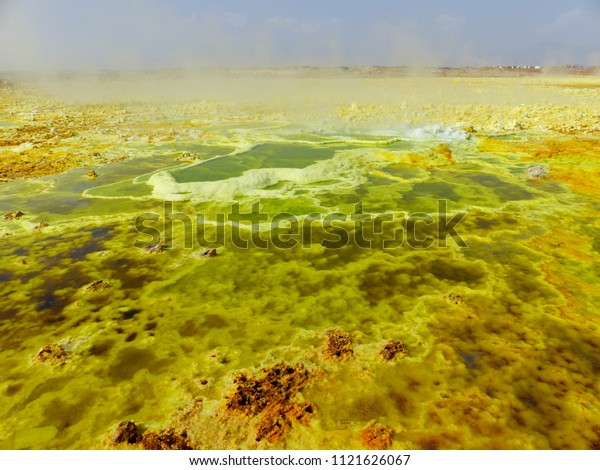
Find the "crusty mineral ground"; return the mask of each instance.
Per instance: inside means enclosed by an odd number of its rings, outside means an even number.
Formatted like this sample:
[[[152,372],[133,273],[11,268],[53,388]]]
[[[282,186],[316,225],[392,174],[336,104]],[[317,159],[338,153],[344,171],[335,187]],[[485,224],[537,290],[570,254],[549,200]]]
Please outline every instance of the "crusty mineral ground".
[[[0,291],[0,449],[324,449],[598,449],[600,445],[600,270],[600,78],[594,69],[462,69],[420,70],[375,68],[65,73],[53,76],[4,74],[0,82]],[[296,221],[302,238],[298,245],[275,246],[264,225],[244,223],[238,235],[261,235],[270,244],[245,248],[233,242],[233,225],[220,222],[219,215],[249,214],[258,200],[263,215],[284,217],[277,233],[292,237]],[[353,236],[351,243],[327,248],[319,237],[330,235],[316,215],[349,215],[335,226]],[[455,238],[447,221],[460,220]]]

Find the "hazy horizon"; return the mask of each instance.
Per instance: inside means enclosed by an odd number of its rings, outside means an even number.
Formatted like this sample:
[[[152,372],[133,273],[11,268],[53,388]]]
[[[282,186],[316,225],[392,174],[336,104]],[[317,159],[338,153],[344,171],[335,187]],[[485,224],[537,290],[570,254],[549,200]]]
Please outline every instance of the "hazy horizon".
[[[42,70],[136,70],[209,67],[248,68],[369,66],[449,67],[507,65],[529,65],[552,66],[567,65],[600,66],[600,0],[540,0],[485,3],[472,0],[378,1],[369,3],[351,0],[308,1],[302,2],[259,0],[251,3],[232,0],[176,0],[169,2],[157,0],[132,0],[96,2],[89,0],[0,0],[0,71]]]

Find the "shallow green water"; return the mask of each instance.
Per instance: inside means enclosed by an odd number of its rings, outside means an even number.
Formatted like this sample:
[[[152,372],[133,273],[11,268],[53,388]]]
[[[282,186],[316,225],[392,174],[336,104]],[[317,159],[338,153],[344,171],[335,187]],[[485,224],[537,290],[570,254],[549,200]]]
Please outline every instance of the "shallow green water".
[[[554,260],[559,271],[596,286],[600,278],[593,254],[587,261],[557,254],[551,246],[533,242],[559,229],[585,239],[598,236],[584,216],[595,202],[554,181],[530,181],[523,170],[529,165],[510,155],[478,154],[475,141],[449,141],[456,164],[430,167],[407,163],[405,155],[439,145],[439,141],[401,141],[386,136],[345,138],[274,133],[266,143],[263,128],[254,146],[247,128],[243,145],[205,148],[190,142],[155,148],[156,155],[96,168],[98,179],[88,180],[83,169],[52,177],[0,185],[1,209],[26,213],[19,221],[3,221],[4,237],[0,238],[0,359],[3,365],[0,441],[3,448],[98,448],[118,421],[130,419],[147,428],[164,427],[191,399],[203,399],[203,410],[187,431],[204,448],[286,447],[291,448],[360,448],[360,430],[374,420],[393,428],[395,448],[585,448],[592,438],[600,406],[593,392],[598,382],[597,324],[592,321],[600,296],[596,288],[578,294],[582,309],[577,319],[558,312],[569,300],[548,279],[544,264]],[[309,426],[295,425],[281,442],[255,441],[253,421],[230,421],[223,405],[237,371],[271,365],[279,361],[304,364],[322,373],[301,395],[319,409]],[[354,356],[347,362],[331,362],[321,353],[326,329],[344,328],[354,339]],[[168,250],[154,256],[137,247],[153,243],[151,233],[137,233],[133,222],[139,214],[157,214],[146,226],[158,229]],[[65,365],[38,364],[33,360],[42,346],[60,343],[69,355]],[[409,356],[388,363],[380,359],[378,350],[390,338],[404,341]],[[174,160],[182,151],[204,155],[204,162],[190,164]],[[83,287],[100,278],[112,284],[105,290],[89,294]],[[299,242],[287,249],[272,243],[277,233]],[[208,245],[219,247],[217,257],[203,260],[196,255]],[[155,191],[159,186],[177,201],[166,206]],[[454,230],[439,221],[466,213]],[[344,233],[350,241],[327,250],[322,240],[335,243]],[[210,431],[215,420],[227,431],[217,435]],[[274,217],[288,222],[269,232]],[[327,214],[337,214],[337,223],[323,224]],[[255,246],[241,249],[239,239],[252,240]],[[448,302],[448,294],[459,295],[462,303]],[[198,243],[198,234],[202,235],[212,243]],[[50,225],[33,232],[39,221]],[[260,201],[261,215],[251,209]]]
[[[171,173],[179,183],[198,181],[216,181],[241,176],[245,170],[265,168],[303,168],[318,161],[333,157],[334,149],[330,148],[318,148],[305,146],[274,144],[262,144],[249,151],[238,154],[234,157],[226,158],[226,157],[214,159],[208,162],[181,169],[174,170]]]

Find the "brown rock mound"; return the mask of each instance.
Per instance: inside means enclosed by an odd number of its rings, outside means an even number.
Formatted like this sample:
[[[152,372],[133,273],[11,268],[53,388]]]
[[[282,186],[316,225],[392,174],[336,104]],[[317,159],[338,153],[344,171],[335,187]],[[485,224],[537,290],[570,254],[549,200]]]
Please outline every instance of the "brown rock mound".
[[[111,440],[114,444],[125,443],[133,444],[136,443],[142,439],[142,437],[137,428],[136,424],[131,421],[125,421],[118,424],[111,436]]]
[[[338,361],[342,361],[348,359],[353,356],[352,338],[347,332],[341,329],[331,329],[326,332],[326,338],[323,352],[327,359]]]
[[[38,353],[35,358],[35,361],[39,363],[48,363],[52,365],[62,365],[67,362],[68,354],[61,345],[55,343],[51,343],[43,347]]]
[[[379,353],[385,361],[390,361],[397,357],[404,357],[407,353],[406,347],[401,341],[397,340],[389,340],[384,346]]]
[[[85,292],[96,292],[104,290],[110,287],[111,285],[110,283],[102,280],[98,280],[89,284],[84,288]]]
[[[146,450],[190,450],[194,449],[190,445],[189,441],[185,432],[179,434],[175,432],[175,430],[168,428],[169,429],[148,431],[144,433],[142,440],[142,447]]]
[[[4,216],[4,220],[15,220],[20,218],[25,214],[20,211],[16,210],[18,211],[13,211],[5,214]]]
[[[294,401],[298,392],[308,385],[312,375],[301,363],[293,366],[280,363],[273,366],[261,369],[257,374],[240,373],[234,378],[235,390],[233,394],[227,398],[226,409],[231,412],[238,412],[248,416],[259,416],[255,429],[257,442],[266,439],[273,443],[284,439],[287,433],[296,422],[307,426],[316,409],[312,403]]]
[[[376,423],[373,423],[360,432],[361,443],[371,450],[384,450],[389,449],[392,444],[392,430],[387,426]]]

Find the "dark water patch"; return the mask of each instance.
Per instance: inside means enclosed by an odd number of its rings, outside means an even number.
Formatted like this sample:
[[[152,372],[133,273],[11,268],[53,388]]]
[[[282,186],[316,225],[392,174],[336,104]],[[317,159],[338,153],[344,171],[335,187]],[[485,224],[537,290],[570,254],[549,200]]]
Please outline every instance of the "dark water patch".
[[[35,306],[35,310],[38,311],[49,309],[52,309],[55,305],[55,299],[56,301],[54,294],[50,292],[46,293],[42,297],[37,299],[37,302]]]
[[[79,261],[85,258],[90,253],[103,250],[103,242],[106,240],[115,226],[107,226],[97,227],[93,229],[79,229],[74,232],[67,232],[60,235],[51,235],[41,238],[39,233],[22,241],[28,244],[28,256],[43,260],[43,264],[46,269],[62,264],[70,264],[74,261]]]
[[[142,312],[144,310],[134,308],[130,308],[120,313],[123,320],[127,320],[131,319],[136,315]]]
[[[165,372],[175,359],[166,358],[162,359],[158,359],[155,354],[151,349],[143,349],[131,346],[125,348],[120,351],[117,357],[109,369],[109,375],[114,383],[121,382],[127,380],[131,380],[139,370],[146,369],[153,375],[158,375]]]
[[[132,295],[136,295],[136,293],[148,283],[164,277],[161,267],[157,262],[140,259],[119,258],[115,260],[108,260],[103,266],[111,272],[114,272],[121,282],[123,289],[128,289]]]
[[[107,241],[109,235],[114,228],[114,226],[105,226],[96,228],[90,231],[85,231],[82,233],[89,233],[90,240],[84,243],[78,247],[70,250],[66,256],[72,260],[81,260],[91,253],[98,251],[102,251],[104,248],[103,242]],[[77,231],[81,233],[83,231]]]
[[[533,269],[522,271],[519,267],[510,271],[510,273],[507,277],[507,282],[517,297],[526,303],[532,303],[536,301],[541,301],[547,305],[556,303],[560,300],[557,292],[552,287],[544,281],[539,272]]]
[[[7,270],[1,270],[0,273],[0,282],[7,282],[12,280],[14,275],[13,274],[13,273]]]
[[[22,284],[25,284],[32,279],[40,275],[40,272],[36,270],[37,271],[31,271],[15,278],[19,280]]]
[[[486,219],[479,217],[478,216],[475,220],[475,224],[476,224],[478,228],[485,229],[489,229],[498,225],[498,222],[494,220]]]
[[[80,399],[73,403],[71,403],[59,398],[52,399],[45,408],[43,413],[44,421],[42,424],[46,426],[49,425],[56,427],[59,432],[64,431],[76,424],[83,418],[86,412],[94,403],[98,394],[91,390],[86,390],[79,394]]]
[[[535,195],[518,185],[507,182],[494,175],[481,172],[475,173],[463,173],[462,177],[472,181],[484,187],[492,189],[501,202],[528,200],[534,199]]]
[[[86,315],[82,317],[75,320],[70,326],[70,328],[76,328],[92,320],[90,315]]]
[[[58,296],[51,292],[47,292],[33,301],[36,301],[34,308],[38,313],[35,318],[40,321],[46,324],[54,324],[62,322],[67,319],[63,312],[64,308],[70,303],[70,298],[67,296]]]
[[[483,356],[483,352],[476,352],[468,353],[463,351],[459,351],[459,354],[466,366],[470,370],[474,370],[478,368],[478,360]]]
[[[225,328],[229,326],[229,322],[219,315],[211,314],[207,314],[205,318],[201,325],[203,327],[207,329],[216,329]]]
[[[360,274],[360,282],[359,286],[369,304],[374,305],[397,294],[408,295],[418,295],[410,286],[396,281],[403,278],[404,275],[408,275],[408,279],[417,276],[417,268],[396,267],[388,264],[384,265],[372,264]]]
[[[17,382],[15,383],[9,384],[6,388],[4,395],[8,397],[11,397],[15,395],[21,391],[23,387],[23,382]]]
[[[596,354],[584,354],[583,357],[589,364],[591,367],[593,373],[597,375],[600,374],[600,356]]]
[[[80,288],[89,282],[94,281],[83,271],[84,263],[76,263],[70,264],[65,273],[57,277],[48,275],[45,281],[44,286],[49,292],[53,292],[67,288],[71,288],[76,289]],[[66,259],[64,263],[68,263],[70,260]]]
[[[106,356],[107,354],[114,345],[115,341],[111,339],[99,339],[89,349],[88,353],[93,356]]]
[[[178,331],[181,337],[192,337],[201,334],[202,330],[195,321],[191,320],[187,320],[184,324],[179,327]]]
[[[20,405],[20,406],[24,407],[30,403],[36,400],[45,394],[53,392],[67,388],[72,379],[71,377],[56,377],[48,379],[36,386]]]
[[[41,314],[40,318],[47,323],[53,323],[64,320],[62,313],[65,307],[71,303],[73,295],[76,289],[81,288],[86,282],[86,278],[79,265],[76,264],[71,266],[65,274],[59,277],[48,276],[44,285],[45,290],[39,294],[32,296],[35,311]],[[68,288],[68,292],[64,292],[58,295],[56,291],[64,291]],[[45,274],[41,273],[37,274],[41,276]]]
[[[452,260],[447,260],[439,257],[437,260],[431,261],[426,269],[438,279],[459,282],[464,282],[471,285],[481,283],[485,278],[487,273],[485,269],[476,263],[466,262],[458,259]]]
[[[559,182],[546,179],[540,179],[536,180],[531,180],[527,181],[527,186],[537,190],[539,190],[553,194],[564,194],[570,192],[563,184]]]
[[[456,202],[460,200],[460,198],[455,191],[455,185],[449,183],[438,181],[433,181],[414,184],[412,190],[403,195],[403,200],[408,204],[413,205],[421,199],[435,200],[444,199]]]
[[[517,396],[518,399],[529,408],[536,410],[537,410],[538,406],[538,401],[533,395],[529,394],[523,394]]]
[[[27,257],[29,254],[29,249],[25,247],[18,247],[13,251],[13,255]]]
[[[473,231],[492,232],[499,230],[518,230],[520,222],[518,218],[510,214],[504,212],[502,213],[469,213],[461,223],[466,229],[468,233],[473,233]]]
[[[66,320],[67,319],[64,315],[60,314],[56,315],[46,315],[43,319],[44,322],[51,325],[56,323],[60,323]]]
[[[107,238],[110,233],[115,229],[115,225],[108,225],[106,226],[98,227],[91,230],[90,233],[91,237],[95,239],[103,239]]]
[[[2,307],[2,309],[0,309],[0,320],[5,320],[10,319],[17,315],[22,309],[23,308],[13,307]]]
[[[413,402],[404,394],[399,392],[392,389],[388,395],[391,400],[394,404],[397,409],[405,416],[409,416],[413,414],[416,408]]]

